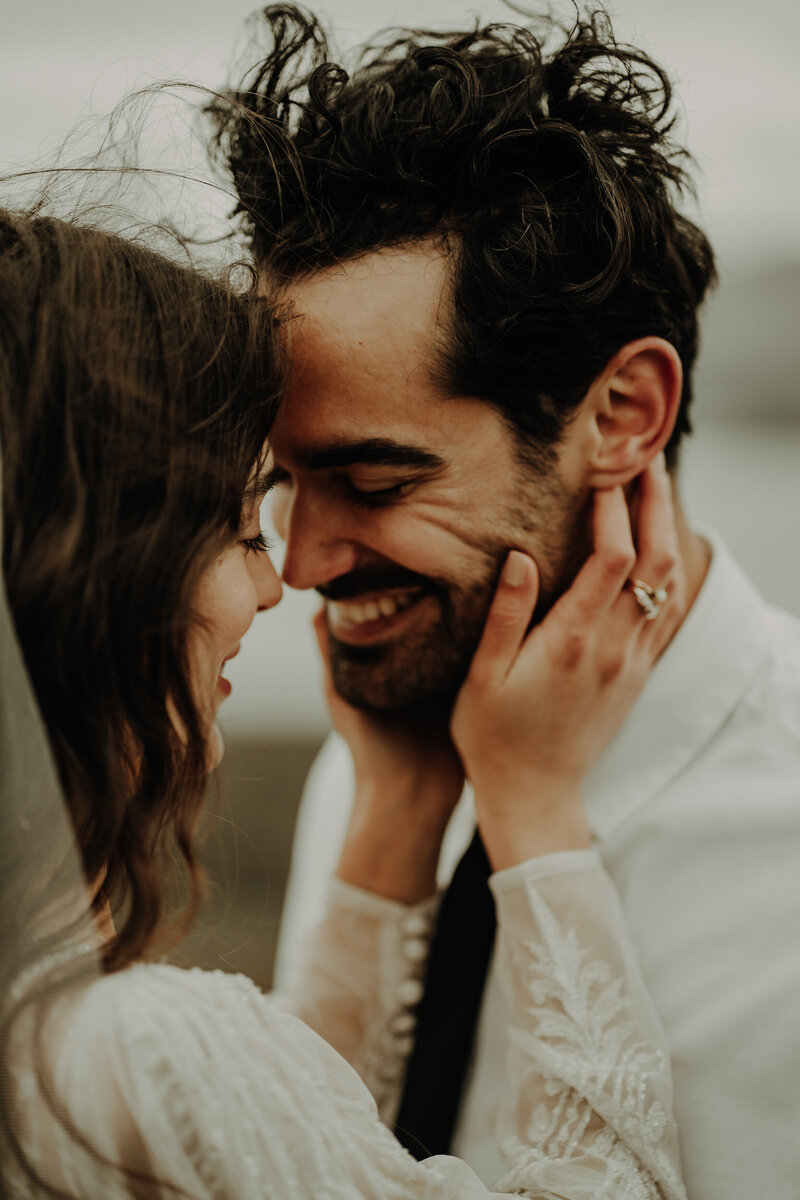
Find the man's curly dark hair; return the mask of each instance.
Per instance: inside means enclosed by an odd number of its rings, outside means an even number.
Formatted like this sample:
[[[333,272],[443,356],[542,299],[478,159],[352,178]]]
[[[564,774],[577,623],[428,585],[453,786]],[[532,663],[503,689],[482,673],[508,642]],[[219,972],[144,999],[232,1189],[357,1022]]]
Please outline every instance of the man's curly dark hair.
[[[698,345],[697,309],[715,275],[713,252],[704,234],[675,207],[689,187],[686,152],[673,142],[672,88],[664,71],[643,51],[616,42],[609,17],[600,9],[579,16],[569,30],[544,17],[528,27],[495,23],[462,32],[387,31],[362,51],[351,73],[330,61],[327,39],[316,17],[285,3],[262,10],[272,50],[238,90],[212,107],[215,152],[232,174],[240,201],[238,207],[257,260],[274,278],[285,281],[384,247],[438,237],[450,255],[452,304],[440,375],[455,394],[474,395],[494,405],[520,434],[521,444],[533,458],[552,447],[592,382],[623,344],[653,334],[674,344],[686,374],[682,402],[667,458],[674,464],[679,440],[690,429],[691,371]]]

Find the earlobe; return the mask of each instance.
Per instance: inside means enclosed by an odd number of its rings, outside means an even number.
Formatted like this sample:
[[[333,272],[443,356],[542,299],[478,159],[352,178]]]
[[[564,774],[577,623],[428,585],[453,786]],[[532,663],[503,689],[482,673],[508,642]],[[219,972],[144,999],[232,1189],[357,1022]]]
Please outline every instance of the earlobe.
[[[670,438],[679,410],[683,382],[681,362],[676,350],[669,342],[657,337],[647,337],[627,344],[618,352],[592,386],[587,396],[588,414],[593,422],[593,449],[588,464],[589,469],[588,484],[594,488],[607,488],[628,483],[642,472]]]

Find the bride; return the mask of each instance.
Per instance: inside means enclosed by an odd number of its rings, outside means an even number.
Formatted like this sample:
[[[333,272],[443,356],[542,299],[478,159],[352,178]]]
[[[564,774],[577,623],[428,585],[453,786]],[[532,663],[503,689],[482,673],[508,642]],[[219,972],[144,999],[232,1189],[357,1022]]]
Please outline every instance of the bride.
[[[285,378],[279,315],[272,304],[162,259],[146,246],[56,219],[0,213],[0,428],[3,490],[2,707],[0,714],[0,1194],[16,1197],[360,1198],[457,1198],[512,1194],[565,1200],[683,1198],[666,1046],[635,962],[611,884],[593,850],[580,802],[581,777],[614,734],[681,614],[681,582],[672,566],[674,531],[664,468],[657,462],[640,481],[634,550],[627,505],[619,490],[595,496],[595,550],[572,587],[541,624],[528,631],[537,593],[537,567],[522,552],[509,552],[472,666],[455,705],[450,737],[419,739],[348,708],[328,688],[334,719],[353,750],[359,796],[325,920],[308,949],[302,986],[295,996],[266,997],[245,977],[171,967],[161,957],[191,921],[201,882],[194,847],[207,776],[222,754],[215,714],[231,687],[223,673],[256,613],[277,604],[281,591],[259,527],[259,507],[269,480],[267,439]],[[380,1120],[373,1095],[383,1087],[374,1067],[389,1036],[403,1065],[398,1019],[413,1000],[436,910],[431,870],[465,770],[474,785],[514,1017],[506,1039],[516,1078],[501,1130],[508,1171],[491,1194],[464,1163],[446,1156],[416,1162]],[[633,576],[670,593],[654,620],[645,621],[626,583]],[[417,948],[396,988],[405,930]]]

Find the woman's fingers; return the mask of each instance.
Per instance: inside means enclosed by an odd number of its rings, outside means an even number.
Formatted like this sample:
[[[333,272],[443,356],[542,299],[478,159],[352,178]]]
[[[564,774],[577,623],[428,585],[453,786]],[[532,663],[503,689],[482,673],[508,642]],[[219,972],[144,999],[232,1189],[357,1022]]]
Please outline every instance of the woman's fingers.
[[[614,605],[626,583],[636,560],[636,556],[627,504],[621,487],[610,489],[596,491],[594,495],[593,527],[594,549],[567,592],[562,596],[554,607],[565,620],[582,629]]]
[[[512,666],[526,635],[533,613],[538,593],[538,571],[534,562],[529,556],[513,549],[506,559],[488,615],[480,642],[472,661],[470,676],[478,684],[502,680]]]
[[[642,475],[639,487],[635,547],[627,501],[621,487],[596,492],[594,499],[594,550],[572,584],[553,608],[548,633],[551,637],[579,639],[583,645],[597,638],[599,654],[608,668],[620,669],[627,662],[651,665],[670,641],[683,615],[684,597],[671,485],[662,456],[658,456]],[[645,584],[640,601],[634,593],[634,584]],[[647,610],[655,614],[652,620],[645,619]]]
[[[639,493],[640,502],[636,533],[637,549],[637,569],[650,572],[653,579],[658,580],[660,584],[669,577],[676,565],[678,557],[678,543],[671,484],[666,468],[663,454],[659,454],[651,463],[640,478]]]
[[[634,653],[649,666],[676,630],[682,614],[682,581],[670,482],[661,455],[646,470],[640,483],[640,506],[637,523],[638,554],[634,542],[627,500],[621,487],[595,491],[593,521],[594,549],[569,589],[558,600],[529,643],[531,655],[543,636],[550,649],[568,648],[570,661],[576,660],[575,645],[594,646],[597,660],[606,675],[614,663],[620,670]],[[470,673],[473,682],[489,686],[505,679],[519,657],[528,630],[538,594],[539,577],[535,562],[522,552],[512,551],[507,558]],[[632,591],[632,581],[640,580],[652,590],[657,614],[655,620],[645,621],[645,612]]]
[[[662,454],[651,462],[640,478],[638,519],[636,525],[637,557],[631,572],[632,585],[645,585],[645,593],[640,602],[630,587],[624,602],[633,616],[643,623],[643,633],[659,651],[665,646],[680,619],[683,603],[683,586],[671,483]],[[649,620],[645,619],[648,610],[656,614]]]
[[[621,488],[596,491],[594,501],[594,550],[569,590],[558,603],[563,615],[578,627],[586,627],[609,609],[632,630],[644,625],[653,642],[661,639],[654,629],[664,605],[663,592],[669,597],[679,590],[678,572],[679,554],[671,485],[662,453],[654,459],[640,478],[635,547],[627,501]],[[645,611],[633,594],[633,581],[643,582],[654,594],[654,609],[659,615],[652,621],[645,621]],[[643,604],[649,603],[644,595]]]

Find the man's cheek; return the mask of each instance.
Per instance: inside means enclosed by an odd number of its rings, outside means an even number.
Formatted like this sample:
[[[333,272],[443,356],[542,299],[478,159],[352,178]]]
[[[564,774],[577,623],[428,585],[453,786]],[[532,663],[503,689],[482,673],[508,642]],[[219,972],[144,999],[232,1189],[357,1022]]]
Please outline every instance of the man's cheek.
[[[409,506],[402,514],[402,519],[386,521],[383,528],[381,553],[423,574],[450,579],[454,582],[479,577],[485,574],[497,556],[500,543],[485,529],[480,521],[468,518],[472,515],[448,506],[421,503],[413,508]],[[394,516],[401,518],[400,510]]]

